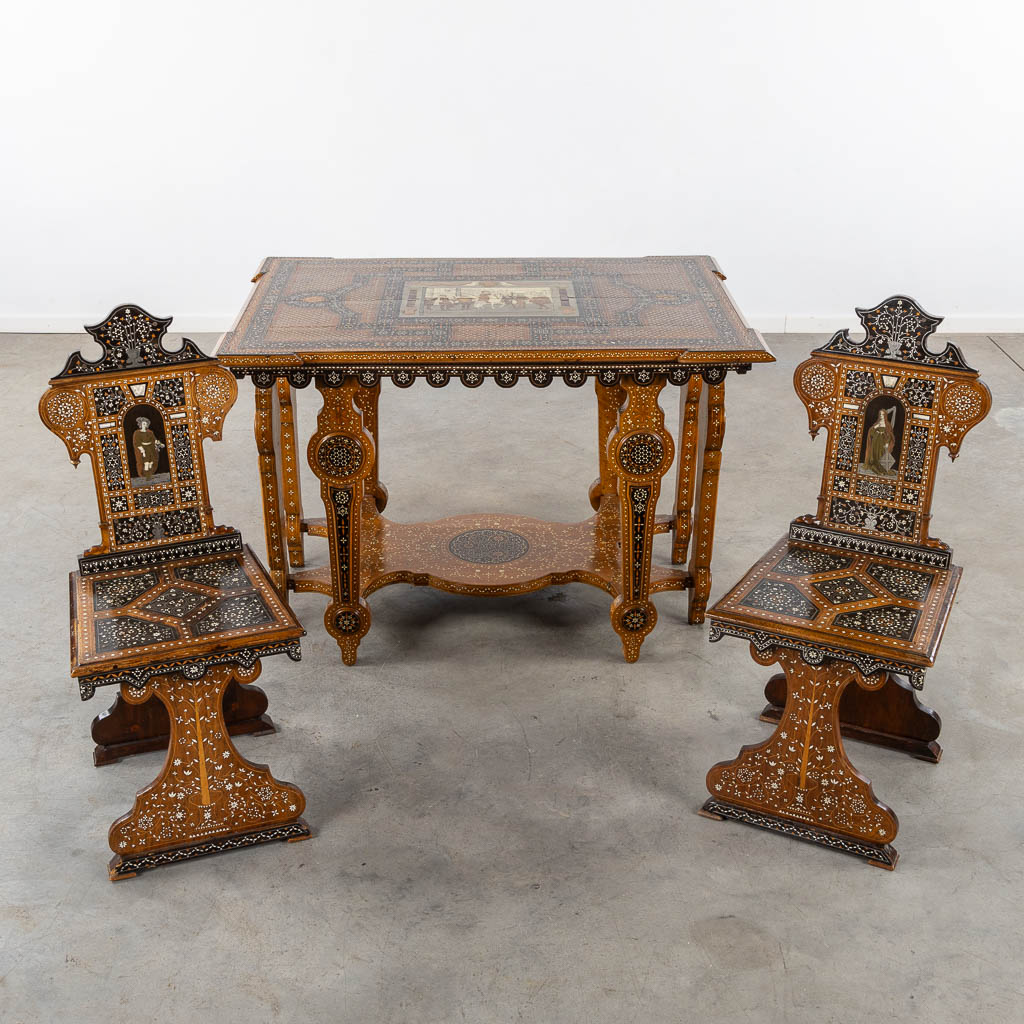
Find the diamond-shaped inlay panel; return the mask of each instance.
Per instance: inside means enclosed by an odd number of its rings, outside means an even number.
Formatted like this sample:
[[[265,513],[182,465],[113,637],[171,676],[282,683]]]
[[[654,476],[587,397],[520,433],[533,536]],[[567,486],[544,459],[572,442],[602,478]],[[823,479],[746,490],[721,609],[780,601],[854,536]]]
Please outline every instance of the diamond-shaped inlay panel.
[[[172,587],[144,605],[144,610],[161,615],[182,618],[194,611],[206,601],[208,597],[182,588]]]
[[[876,596],[865,586],[853,577],[843,577],[813,584],[814,588],[826,598],[832,604],[842,604],[871,599]]]
[[[775,580],[763,580],[757,584],[740,603],[749,607],[762,609],[811,621],[818,615],[818,608],[793,584]]]

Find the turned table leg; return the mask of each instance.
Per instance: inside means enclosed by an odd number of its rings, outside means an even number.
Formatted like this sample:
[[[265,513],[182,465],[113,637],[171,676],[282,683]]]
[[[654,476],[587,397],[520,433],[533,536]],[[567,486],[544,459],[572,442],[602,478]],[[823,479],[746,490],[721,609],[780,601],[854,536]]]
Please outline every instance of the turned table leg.
[[[376,458],[376,445],[365,428],[359,393],[363,389],[354,376],[347,376],[338,387],[330,386],[318,377],[317,386],[323,396],[323,405],[318,417],[318,427],[308,446],[308,462],[321,483],[321,496],[324,502],[331,563],[332,597],[324,616],[326,630],[337,640],[345,665],[355,665],[358,644],[370,627],[371,619],[369,607],[361,595],[360,560],[361,523],[364,495],[372,492]]]
[[[255,386],[255,436],[258,453],[262,505],[263,509],[268,573],[282,596],[287,593],[287,557],[286,540],[287,532],[283,498],[284,490],[278,441],[281,433],[280,402],[278,388],[272,382],[267,386]]]
[[[694,492],[699,454],[700,425],[699,418],[703,378],[695,374],[690,379],[685,390],[681,389],[680,398],[679,450],[677,468],[675,512],[672,533],[672,563],[685,564],[693,525]]]
[[[163,704],[155,694],[142,703],[129,703],[118,694],[110,708],[93,719],[91,734],[96,745],[93,754],[94,766],[101,766],[117,762],[124,757],[167,748],[170,730],[169,720]],[[269,699],[260,687],[241,683],[233,679],[226,688],[223,701],[223,715],[230,735],[263,735],[276,732],[276,727],[267,712]]]
[[[875,797],[870,783],[847,759],[841,736],[839,706],[844,689],[853,681],[870,690],[884,685],[885,673],[865,678],[854,665],[825,658],[820,665],[807,664],[797,651],[776,647],[762,653],[751,647],[752,656],[761,664],[779,663],[786,675],[787,703],[776,729],[766,742],[744,746],[735,760],[717,763],[706,776],[710,797],[701,810],[706,816],[733,819],[861,856],[874,865],[893,869],[898,855],[890,844],[899,829],[896,815]]]
[[[865,690],[859,687],[849,687],[844,692],[839,705],[839,718],[842,736],[884,747],[904,751],[921,760],[938,764],[943,750],[937,741],[941,728],[941,719],[936,712],[919,701],[913,689],[896,676],[888,674],[882,686],[876,690]],[[767,704],[760,716],[762,721],[777,722],[781,718],[786,700],[786,677],[780,673],[770,677],[765,689]]]
[[[721,380],[706,387],[706,417],[703,427],[702,463],[696,497],[693,538],[688,569],[693,582],[689,595],[688,620],[692,624],[703,623],[712,583],[711,564],[721,453],[725,428],[724,394],[725,388],[725,371],[721,371]]]
[[[626,397],[624,389],[617,383],[610,386],[603,385],[599,378],[595,378],[595,384],[598,412],[598,434],[599,476],[592,484],[589,491],[589,500],[595,510],[599,509],[602,497],[616,494],[617,478],[608,461],[608,442],[616,426],[620,409]]]
[[[282,377],[277,380],[276,388],[277,392],[281,475],[281,490],[283,498],[285,521],[285,537],[289,564],[293,567],[304,567],[304,548],[302,532],[303,513],[301,496],[300,471],[296,438],[296,407],[291,384],[286,378]]]
[[[627,400],[618,413],[616,428],[607,444],[607,466],[615,477],[620,509],[621,592],[613,601],[610,612],[613,627],[621,638],[626,661],[636,662],[643,641],[657,623],[657,613],[649,593],[651,562],[656,510],[661,478],[673,461],[674,442],[664,426],[664,415],[657,402],[666,379],[658,374],[650,384],[640,385],[631,380],[621,385]]]
[[[113,823],[108,841],[115,855],[109,865],[110,878],[114,881],[130,877],[143,870],[222,851],[277,840],[300,840],[312,834],[300,816],[306,802],[298,787],[274,779],[266,766],[252,763],[240,755],[229,738],[222,711],[223,695],[232,677],[244,682],[250,674],[235,665],[210,666],[202,678],[190,679],[178,672],[153,677],[140,691],[123,684],[121,694],[127,703],[142,703],[155,695],[165,706],[170,724],[168,754],[159,776],[136,796],[133,810]]]

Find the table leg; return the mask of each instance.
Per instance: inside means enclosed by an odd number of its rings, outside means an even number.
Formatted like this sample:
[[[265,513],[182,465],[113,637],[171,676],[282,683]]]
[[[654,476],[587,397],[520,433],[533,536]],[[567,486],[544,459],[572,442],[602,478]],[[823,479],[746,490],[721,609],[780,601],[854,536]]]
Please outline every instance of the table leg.
[[[286,378],[280,377],[276,384],[279,413],[281,474],[282,490],[285,513],[285,527],[288,561],[291,567],[304,567],[304,550],[302,530],[303,513],[301,496],[299,464],[296,440],[296,410],[292,387]]]
[[[339,387],[331,387],[318,378],[317,385],[323,399],[316,432],[309,442],[308,457],[311,468],[321,482],[321,496],[324,502],[331,563],[332,599],[325,612],[325,628],[337,640],[345,665],[355,665],[358,644],[370,627],[371,617],[369,607],[361,595],[360,560],[361,519],[365,493],[370,493],[375,472],[376,446],[366,429],[358,395],[362,388],[354,376],[348,376]]]
[[[688,569],[693,582],[689,595],[688,619],[689,623],[703,623],[712,583],[711,564],[721,453],[725,427],[724,395],[725,386],[723,374],[723,381],[706,386],[702,404],[706,403],[706,418],[703,425],[702,461],[699,485],[696,496],[694,531]]]
[[[689,381],[685,390],[680,389],[680,409],[679,446],[676,487],[676,503],[672,534],[672,563],[685,564],[693,525],[694,490],[699,453],[700,424],[699,417],[703,378],[695,374]]]
[[[744,746],[735,760],[716,764],[707,775],[707,786],[711,796],[701,811],[708,817],[726,817],[861,856],[877,866],[894,868],[898,854],[890,845],[899,827],[893,811],[876,799],[869,780],[862,776],[847,758],[840,733],[839,706],[844,689],[853,681],[871,691],[885,684],[886,673],[865,677],[852,664],[826,659],[819,665],[806,664],[799,652],[784,648],[771,648],[760,654],[752,645],[751,654],[761,665],[779,662],[787,679],[787,700],[781,721],[767,742]]]
[[[283,501],[283,486],[278,444],[280,433],[280,406],[277,388],[272,385],[265,388],[255,387],[255,436],[258,453],[268,572],[274,584],[283,596],[287,591],[287,560],[285,538],[287,534]]]
[[[177,672],[155,677],[139,692],[124,684],[120,695],[129,703],[145,701],[155,695],[166,706],[170,727],[168,754],[157,780],[138,793],[132,811],[113,823],[108,841],[115,855],[109,866],[111,880],[117,881],[152,867],[273,840],[307,839],[311,832],[301,817],[305,802],[301,789],[273,778],[267,767],[249,761],[238,753],[227,734],[222,709],[223,692],[234,677],[244,682],[247,672],[234,665],[211,666],[204,677],[194,681]]]
[[[661,478],[673,461],[674,447],[672,438],[664,426],[664,415],[658,403],[658,396],[665,383],[664,376],[657,376],[651,384],[643,386],[631,381],[622,385],[627,401],[618,412],[616,427],[606,446],[609,471],[616,477],[619,497],[622,565],[621,592],[613,601],[610,613],[613,627],[620,636],[626,660],[633,663],[637,660],[642,642],[656,625],[657,613],[649,595],[650,574],[656,510]]]
[[[623,388],[617,384],[606,386],[595,377],[595,383],[598,411],[598,434],[599,476],[590,487],[589,498],[592,507],[597,511],[603,496],[616,494],[617,478],[608,461],[608,442],[617,422],[620,408],[625,400],[626,394]]]
[[[904,751],[921,760],[938,764],[943,750],[937,741],[941,728],[941,719],[935,711],[920,702],[913,689],[896,676],[889,674],[884,685],[877,690],[867,691],[857,687],[850,687],[844,692],[839,709],[840,724],[843,736],[892,749]],[[765,694],[768,703],[760,715],[762,721],[778,722],[782,716],[786,699],[786,679],[784,674],[776,674],[766,683]]]
[[[354,400],[362,412],[364,427],[371,436],[376,454],[372,475],[369,481],[370,493],[373,494],[377,511],[383,513],[388,499],[388,490],[379,480],[379,430],[378,407],[381,390],[381,381],[371,388],[362,387],[355,393]]]

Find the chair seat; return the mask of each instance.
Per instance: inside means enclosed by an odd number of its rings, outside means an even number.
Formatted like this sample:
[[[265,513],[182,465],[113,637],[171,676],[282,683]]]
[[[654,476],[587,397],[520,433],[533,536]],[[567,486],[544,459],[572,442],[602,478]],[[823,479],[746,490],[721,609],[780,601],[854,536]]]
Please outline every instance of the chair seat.
[[[75,677],[103,676],[134,668],[228,653],[232,651],[288,643],[305,634],[302,627],[278,593],[261,564],[246,544],[238,550],[169,561],[139,569],[122,569],[86,575],[71,573],[71,674]]]
[[[962,571],[958,566],[942,569],[908,564],[902,561],[789,540],[788,535],[775,544],[707,614],[714,621],[752,627],[792,639],[819,643],[921,668],[932,667]]]

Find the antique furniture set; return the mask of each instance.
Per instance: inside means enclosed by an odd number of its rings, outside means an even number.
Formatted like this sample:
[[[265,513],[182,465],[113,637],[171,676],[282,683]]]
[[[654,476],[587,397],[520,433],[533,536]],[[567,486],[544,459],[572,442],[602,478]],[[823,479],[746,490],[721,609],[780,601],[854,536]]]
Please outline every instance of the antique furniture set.
[[[121,695],[93,724],[97,764],[166,745],[165,768],[110,831],[112,880],[173,861],[272,840],[307,838],[302,792],[237,754],[229,734],[274,730],[256,680],[262,656],[282,652],[297,660],[302,629],[285,602],[287,589],[323,592],[329,599],[324,622],[350,666],[371,623],[366,597],[385,584],[404,582],[483,596],[517,594],[568,582],[589,582],[612,595],[611,620],[630,662],[657,621],[653,593],[689,589],[689,622],[703,621],[711,583],[710,565],[727,374],[774,358],[736,310],[709,257],[659,257],[627,260],[266,260],[240,318],[219,345],[219,363],[187,341],[175,352],[162,345],[168,321],[124,305],[89,331],[103,349],[95,362],[74,354],[39,403],[43,422],[63,439],[73,460],[90,455],[99,499],[101,543],[84,554],[71,578],[72,671],[86,700],[99,685],[117,684]],[[954,345],[935,355],[923,343],[939,322],[906,298],[896,297],[860,314],[868,335],[858,342],[842,331],[798,368],[795,380],[814,433],[826,426],[829,445],[817,515],[794,520],[789,533],[710,611],[713,641],[728,633],[749,639],[754,659],[785,670],[769,682],[764,718],[780,722],[772,738],[711,769],[705,814],[753,823],[894,866],[896,820],[846,758],[841,732],[938,760],[938,719],[896,677],[919,687],[935,656],[960,574],[947,546],[927,535],[937,449],[956,455],[963,435],[989,411],[989,394]],[[579,524],[551,523],[513,514],[473,514],[411,525],[383,518],[388,493],[379,479],[378,401],[384,376],[402,390],[415,382],[514,385],[521,377],[542,388],[558,377],[575,388],[594,378],[598,409],[598,477],[590,489],[594,517]],[[237,392],[233,376],[251,376],[256,386],[256,431],[269,572],[233,531],[213,524],[201,441],[217,438]],[[306,454],[320,485],[325,518],[305,519],[301,506],[294,390],[315,382],[324,402]],[[671,515],[655,514],[660,485],[677,451],[657,399],[668,382],[681,388],[677,478]],[[306,569],[302,533],[328,538],[329,566]],[[670,532],[672,562],[687,569],[652,563],[653,538]]]

